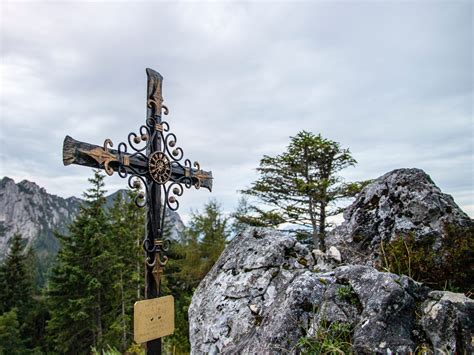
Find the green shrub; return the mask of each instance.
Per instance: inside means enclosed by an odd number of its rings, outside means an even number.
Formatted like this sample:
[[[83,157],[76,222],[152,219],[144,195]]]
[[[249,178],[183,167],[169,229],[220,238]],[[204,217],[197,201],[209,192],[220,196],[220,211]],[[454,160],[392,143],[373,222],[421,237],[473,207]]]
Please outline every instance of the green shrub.
[[[115,348],[107,344],[105,348],[106,349],[98,350],[94,347],[91,348],[91,354],[94,355],[119,355],[122,353]]]
[[[352,353],[351,349],[352,343],[352,328],[349,324],[340,322],[329,322],[323,319],[320,323],[315,337],[307,337],[307,336],[300,338],[296,346],[303,354],[348,354]]]
[[[413,234],[401,236],[389,243],[381,243],[380,248],[382,259],[379,269],[401,275],[406,275],[435,289],[448,290],[456,292],[464,292],[467,296],[472,297],[474,286],[474,223],[467,227],[453,226],[446,227],[441,246],[438,250],[434,250],[434,239],[430,238],[417,242]]]
[[[340,287],[339,287],[336,292],[336,297],[341,300],[346,301],[351,304],[354,305],[359,305],[360,302],[357,295],[353,289],[351,285],[344,285]]]

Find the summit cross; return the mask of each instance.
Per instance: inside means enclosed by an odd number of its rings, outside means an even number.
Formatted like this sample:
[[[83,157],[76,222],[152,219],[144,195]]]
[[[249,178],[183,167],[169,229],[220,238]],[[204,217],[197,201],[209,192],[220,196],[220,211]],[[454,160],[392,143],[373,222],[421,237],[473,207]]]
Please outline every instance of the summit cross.
[[[182,195],[185,188],[205,188],[212,192],[212,172],[202,171],[199,163],[184,158],[183,149],[177,146],[176,134],[170,132],[170,125],[162,119],[162,114],[168,115],[169,109],[163,104],[162,89],[163,77],[157,72],[151,69],[146,69],[147,79],[147,112],[145,124],[140,126],[137,133],[131,132],[128,136],[128,145],[123,142],[119,143],[116,150],[109,148],[113,146],[111,139],[105,139],[103,146],[99,146],[77,141],[69,136],[65,137],[63,148],[63,165],[75,164],[102,169],[110,176],[115,172],[122,178],[128,178],[128,186],[139,191],[134,202],[140,207],[146,207],[146,235],[142,245],[146,254],[145,291],[146,299],[153,299],[160,296],[160,279],[168,259],[166,255],[170,242],[163,237],[166,208],[175,212],[179,207],[178,197]],[[146,333],[147,355],[161,354],[161,335],[153,340],[152,329],[147,329]],[[157,308],[156,303],[145,309],[145,312],[156,312]],[[140,323],[152,325],[158,330],[163,324]],[[139,312],[135,309],[135,320]],[[150,317],[158,319],[162,317]],[[139,189],[143,186],[144,190]]]

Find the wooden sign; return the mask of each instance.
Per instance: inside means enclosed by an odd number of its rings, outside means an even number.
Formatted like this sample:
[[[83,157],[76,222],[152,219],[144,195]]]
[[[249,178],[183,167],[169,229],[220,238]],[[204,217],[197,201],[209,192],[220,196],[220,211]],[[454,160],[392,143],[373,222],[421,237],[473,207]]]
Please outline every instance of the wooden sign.
[[[140,301],[139,301],[134,304],[134,341],[137,343],[142,343],[169,335],[173,334],[175,325],[174,324],[174,299],[172,295]]]

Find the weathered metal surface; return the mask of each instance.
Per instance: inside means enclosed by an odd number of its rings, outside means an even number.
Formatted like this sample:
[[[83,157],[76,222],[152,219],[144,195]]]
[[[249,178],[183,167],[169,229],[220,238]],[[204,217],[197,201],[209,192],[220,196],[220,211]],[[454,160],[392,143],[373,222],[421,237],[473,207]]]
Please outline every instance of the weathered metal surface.
[[[170,179],[171,175],[171,165],[170,161],[166,155],[162,152],[155,152],[149,156],[149,170],[151,178],[157,183],[162,184],[166,183]]]
[[[146,298],[151,299],[160,296],[161,292],[161,285],[160,281],[163,270],[160,261],[162,255],[165,255],[166,250],[162,236],[163,234],[163,225],[166,203],[162,205],[162,185],[157,184],[153,179],[147,179],[147,201],[146,236],[144,242],[144,246],[146,253],[146,261],[145,288]],[[146,153],[149,158],[156,152],[162,152],[163,136],[163,129],[156,129],[161,126],[162,104],[163,99],[161,94],[163,77],[159,73],[147,68],[147,114],[146,118],[147,134],[147,140]],[[147,355],[161,355],[161,338],[150,339],[147,343]]]
[[[163,105],[162,88],[163,76],[151,69],[146,69],[147,77],[147,109],[146,124],[139,127],[138,133],[130,132],[126,143],[121,141],[115,150],[110,139],[105,140],[103,146],[99,146],[77,141],[66,135],[63,146],[63,165],[75,164],[103,169],[110,175],[115,172],[123,178],[128,178],[128,184],[130,188],[138,189],[143,188],[136,197],[135,202],[138,206],[147,208],[146,221],[146,234],[143,244],[146,255],[145,293],[147,299],[154,299],[160,295],[160,279],[168,259],[166,253],[169,248],[169,241],[165,240],[163,234],[164,228],[163,224],[166,208],[175,211],[179,208],[178,198],[183,194],[184,188],[203,187],[211,191],[213,179],[212,172],[203,171],[198,163],[184,158],[184,153],[181,147],[177,146],[177,136],[170,132],[170,125],[162,119],[162,113],[167,116],[169,109]],[[135,338],[137,342],[147,341],[147,354],[161,354],[161,339],[155,339],[168,334],[169,326],[170,322],[153,322],[147,312],[152,312],[145,306],[142,316],[136,318],[138,328]],[[164,306],[161,314],[171,319],[174,315],[173,305]],[[157,328],[164,328],[168,330],[163,332]],[[149,306],[155,312],[155,306]]]
[[[129,153],[122,153],[121,157],[116,149],[108,149],[105,153],[103,147],[83,142],[76,140],[69,136],[66,136],[63,143],[63,162],[65,166],[73,164],[96,168],[105,169],[103,162],[109,158],[108,165],[114,172],[118,172],[119,162],[123,165],[128,174],[133,174],[133,169],[140,172],[147,171],[148,167],[146,159],[139,155],[133,156]],[[194,168],[184,167],[177,164],[171,164],[171,175],[170,180],[174,181],[178,181],[184,177],[188,177],[192,178],[191,184],[196,187],[202,187],[212,191],[212,187],[213,181],[212,172],[209,172]]]

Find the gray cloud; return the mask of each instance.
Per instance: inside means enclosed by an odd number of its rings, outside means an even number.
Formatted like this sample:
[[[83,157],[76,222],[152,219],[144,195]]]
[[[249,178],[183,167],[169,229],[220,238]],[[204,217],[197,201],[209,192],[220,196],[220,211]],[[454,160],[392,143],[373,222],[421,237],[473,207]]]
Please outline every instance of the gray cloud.
[[[116,144],[143,122],[145,109],[145,67],[152,67],[164,74],[164,98],[171,111],[168,120],[187,156],[212,170],[216,178],[214,195],[229,212],[237,202],[236,190],[243,188],[256,178],[255,168],[263,154],[277,154],[284,150],[290,136],[304,128],[340,142],[351,150],[360,164],[344,174],[351,179],[374,178],[396,167],[419,167],[428,172],[444,191],[451,194],[470,215],[474,215],[473,187],[472,54],[472,2],[363,2],[200,3],[143,2],[135,3],[64,3],[50,2],[28,3],[4,3],[1,18],[2,71],[0,175],[31,179],[45,186],[50,192],[65,196],[76,195],[86,188],[89,170],[79,167],[62,167],[61,148],[64,135],[98,144],[109,136]],[[211,196],[204,192],[189,191],[182,199],[182,213],[199,207]],[[110,190],[123,186],[125,182],[114,176],[107,181]]]

